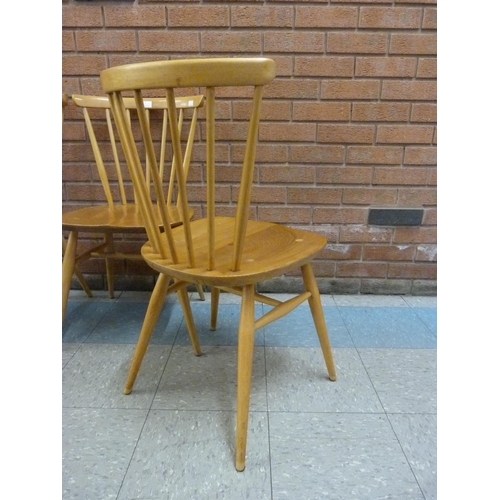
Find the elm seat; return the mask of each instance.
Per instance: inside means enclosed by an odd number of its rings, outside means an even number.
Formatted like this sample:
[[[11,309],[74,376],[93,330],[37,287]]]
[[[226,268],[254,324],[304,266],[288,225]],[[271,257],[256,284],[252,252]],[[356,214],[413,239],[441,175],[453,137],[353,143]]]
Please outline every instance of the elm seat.
[[[235,466],[238,471],[243,471],[245,464],[254,339],[255,330],[283,317],[308,299],[330,380],[335,380],[336,373],[318,289],[310,261],[326,246],[326,239],[318,234],[267,222],[249,220],[251,195],[260,112],[264,87],[275,78],[275,62],[266,58],[207,58],[132,64],[106,69],[101,74],[101,83],[110,100],[128,166],[142,212],[145,216],[148,241],[142,248],[142,257],[159,275],[149,304],[124,388],[125,395],[131,392],[166,295],[177,291],[182,306],[188,331],[195,354],[200,356],[201,352],[186,288],[192,284],[211,286],[211,329],[216,328],[220,289],[242,296],[238,333],[236,444]],[[177,88],[206,88],[205,122],[203,138],[206,145],[206,218],[192,221],[188,218],[190,188],[178,165],[177,186],[180,203],[178,207],[185,221],[182,226],[172,228],[161,198],[155,205],[145,178],[136,139],[127,119],[121,92],[132,91],[137,104],[141,125],[142,139],[153,173],[156,169],[157,161],[147,125],[145,110],[141,104],[143,92],[155,89],[166,93],[169,104],[174,102]],[[245,91],[229,89],[220,91],[221,96],[246,95],[249,87],[252,95],[236,213],[234,217],[215,216],[216,116],[222,119],[224,113],[218,114],[216,95],[220,87],[246,87]],[[300,268],[305,291],[284,302],[256,293],[255,287],[260,282]],[[256,320],[254,316],[255,301],[273,306],[271,310]],[[181,142],[174,126],[171,130],[172,143],[176,156],[180,156]],[[159,206],[166,231],[160,232],[154,220]],[[175,106],[168,105],[169,124],[177,122]],[[154,181],[160,183],[160,175],[152,175]]]
[[[114,280],[113,261],[117,259],[142,259],[139,252],[120,252],[115,250],[114,235],[128,233],[146,234],[145,223],[134,197],[126,193],[130,190],[126,183],[126,172],[121,171],[125,165],[120,156],[119,143],[115,138],[115,129],[111,116],[111,106],[107,96],[72,95],[72,102],[82,110],[90,145],[103,191],[106,199],[106,204],[87,206],[62,213],[62,230],[69,233],[68,241],[63,238],[63,252],[62,285],[63,291],[62,314],[64,318],[71,282],[71,276],[75,274],[89,297],[93,295],[78,267],[79,263],[88,259],[96,258],[105,259],[108,290],[111,299],[114,295]],[[186,114],[190,115],[187,131],[184,151],[180,153],[182,168],[185,176],[189,170],[192,148],[196,131],[198,110],[203,105],[204,96],[197,95],[177,98],[174,105],[180,112],[176,125],[181,132]],[[160,172],[162,178],[167,176],[164,166],[167,155],[167,133],[168,127],[167,100],[163,98],[144,98],[148,123],[152,127],[157,124],[155,131],[159,137],[161,165]],[[183,219],[177,206],[173,188],[168,191],[166,206],[172,227],[182,224]],[[77,253],[79,233],[96,233],[101,240],[90,249]],[[125,98],[124,102],[127,118],[132,127],[136,106],[135,99]],[[158,211],[154,218],[160,230],[164,227]],[[150,166],[145,164],[145,175],[150,183]],[[113,186],[108,177],[111,170],[116,179]],[[195,210],[189,208],[185,216],[192,218]],[[160,114],[159,120],[153,121],[152,113]],[[204,294],[200,285],[198,291],[203,301]],[[173,169],[169,177],[175,176]],[[65,104],[63,95],[63,109]]]

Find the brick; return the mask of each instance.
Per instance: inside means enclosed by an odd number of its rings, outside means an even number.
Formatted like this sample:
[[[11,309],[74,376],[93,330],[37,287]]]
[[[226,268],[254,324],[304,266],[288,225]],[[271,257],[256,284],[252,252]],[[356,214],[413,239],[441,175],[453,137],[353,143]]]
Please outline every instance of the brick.
[[[315,260],[312,262],[312,266],[315,277],[319,278],[324,277],[331,277],[335,275],[336,263],[332,261],[327,261]],[[296,271],[296,274],[299,275],[300,271]]]
[[[333,56],[329,57],[317,56],[296,56],[295,59],[294,75],[297,76],[311,77],[315,76],[332,77],[348,77],[354,75],[354,57],[337,57]]]
[[[410,120],[413,122],[417,122],[428,123],[437,122],[437,105],[429,103],[413,103],[411,111],[411,116]]]
[[[258,220],[279,223],[310,223],[311,219],[311,208],[301,207],[275,207],[257,206],[258,216]]]
[[[101,10],[101,6],[64,5],[66,6],[62,6],[62,28],[71,27],[81,27],[94,28],[103,26]]]
[[[289,6],[231,6],[231,27],[253,27],[257,28],[268,27],[291,28],[293,25],[293,7]]]
[[[266,203],[285,204],[287,197],[287,188],[283,186],[279,187],[275,187],[254,185],[252,188],[251,197],[251,203]],[[237,203],[239,194],[239,188],[232,186],[232,201]]]
[[[391,240],[393,232],[392,228],[371,227],[364,225],[350,225],[352,226],[340,227],[339,242],[344,243],[389,243]]]
[[[131,30],[115,30],[111,31],[78,31],[75,33],[77,50],[82,51],[98,51],[106,53],[110,51],[133,51],[137,50],[135,32]]]
[[[419,58],[417,69],[417,78],[437,78],[437,58]]]
[[[434,34],[406,34],[399,33],[391,35],[389,54],[417,54],[433,55],[437,54],[437,36]]]
[[[417,278],[436,279],[437,275],[437,268],[435,264],[411,264],[389,263],[388,276],[390,278]]]
[[[288,31],[284,32],[264,32],[264,52],[313,53],[324,53],[325,37],[324,33],[314,32],[297,32]],[[247,52],[243,48],[241,52]]]
[[[388,46],[388,34],[382,33],[328,33],[327,38],[327,52],[332,53],[360,53],[381,54],[385,54]]]
[[[127,28],[132,27],[151,27],[166,26],[166,11],[164,6],[143,6],[135,5],[125,6],[121,5],[119,6],[104,6],[104,12],[105,26],[114,28],[119,27]]]
[[[434,167],[427,170],[429,170],[428,180],[427,182],[428,186],[437,186],[437,166]]]
[[[369,77],[411,77],[415,76],[417,62],[417,58],[405,57],[356,57],[356,76]]]
[[[321,166],[317,168],[317,183],[320,184],[324,183],[329,184],[368,184],[371,182],[372,172],[372,167],[348,167],[344,166],[340,167],[321,167]]]
[[[355,28],[357,21],[357,7],[323,6],[297,6],[296,11],[295,26],[298,28]]]
[[[395,205],[397,198],[397,189],[390,189],[368,188],[357,187],[355,188],[343,188],[342,202],[345,204],[362,205]]]
[[[256,163],[282,163],[288,160],[288,145],[270,144],[257,144],[256,155]],[[242,163],[244,158],[245,145],[231,145],[231,161]]]
[[[106,60],[104,55],[62,55],[62,75],[97,75],[106,68]]]
[[[343,163],[345,155],[344,148],[343,146],[333,145],[303,145],[293,144],[289,146],[290,150],[290,163],[312,163],[316,164],[326,163],[330,164],[337,163]]]
[[[226,6],[213,6],[215,5],[191,6],[184,5],[180,6],[168,6],[168,27],[227,27],[230,25],[229,18],[229,8]]]
[[[318,142],[326,142],[335,144],[342,143],[372,143],[374,138],[374,126],[362,125],[341,125],[319,124],[318,127]]]
[[[393,80],[389,81],[383,81],[381,97],[384,100],[429,100],[434,101],[437,97],[437,83],[434,81],[398,81]]]
[[[262,122],[267,121],[290,121],[292,116],[291,110],[292,106],[290,101],[276,101],[266,100],[262,107],[260,116]],[[233,119],[238,120],[248,120],[250,116],[251,106],[251,102],[236,101],[238,102],[233,102],[232,109],[233,107]]]
[[[428,188],[399,188],[398,205],[407,207],[414,206],[437,205],[437,193],[435,187],[430,187]]]
[[[315,187],[311,188],[301,187],[288,187],[288,203],[293,204],[306,204],[310,205],[315,204],[326,204],[324,205],[338,204],[341,202],[342,192],[341,188],[323,188]]]
[[[366,222],[367,218],[367,210],[364,208],[334,208],[331,207],[327,208],[313,208],[313,223],[318,224],[360,224]]]
[[[326,80],[321,82],[321,99],[378,99],[380,94],[380,82],[373,80],[346,80],[328,81]]]
[[[426,169],[419,168],[397,167],[375,167],[373,175],[373,185],[425,185],[427,182],[428,173]]]
[[[437,262],[437,245],[418,245],[415,258],[415,261],[424,262]]]
[[[251,32],[201,32],[201,50],[208,52],[230,53],[232,52],[248,54],[249,53],[261,53],[261,38],[259,33]]]
[[[319,82],[316,80],[275,80],[266,86],[263,94],[265,98],[270,98],[303,99],[318,99],[319,95]]]
[[[66,163],[62,169],[62,182],[89,182],[92,180],[91,173],[91,164],[87,164],[81,163],[76,164]]]
[[[62,51],[65,52],[74,51],[76,50],[76,46],[74,38],[74,35],[72,31],[63,31],[62,34]]]
[[[403,157],[403,148],[401,147],[362,146],[349,146],[347,152],[347,163],[368,164],[401,164]]]
[[[360,7],[359,24],[357,25],[361,28],[392,29],[420,29],[421,9],[417,8],[389,7]]]
[[[316,124],[312,123],[261,123],[259,130],[259,141],[287,141],[298,142],[305,141],[314,142],[316,139]]]
[[[198,34],[194,32],[172,31],[160,31],[153,30],[149,31],[138,31],[139,46],[139,50],[145,52],[165,52],[169,53],[182,52],[199,52],[200,48],[199,43],[199,38]]]
[[[422,29],[431,29],[436,30],[437,28],[437,9],[435,8],[424,8],[424,13],[422,21]]]
[[[388,265],[384,263],[373,263],[351,262],[339,262],[337,265],[337,276],[342,277],[367,277],[372,278],[379,277],[379,278],[387,276],[387,271]]]
[[[344,244],[333,244],[329,243],[325,248],[325,254],[320,254],[324,258],[328,258],[334,260],[360,260],[362,253],[362,245]]]
[[[415,254],[415,245],[364,245],[363,250],[363,260],[396,261],[412,261]]]
[[[207,199],[207,190],[206,186],[202,186],[190,185],[188,193],[190,203],[199,202],[206,203]],[[215,201],[218,203],[227,203],[231,201],[231,191],[230,186],[222,186],[218,185],[220,186],[216,186],[215,193]]]
[[[395,0],[395,3],[398,4],[409,4],[407,3],[416,4],[436,4],[437,2],[437,0]]]
[[[378,125],[377,130],[377,143],[395,143],[414,144],[423,143],[430,144],[432,140],[433,127],[429,126],[409,125]]]
[[[226,182],[235,183],[241,183],[241,178],[242,172],[241,165],[236,166],[228,165],[217,165],[215,172],[215,176],[216,182],[220,182],[222,183]],[[256,170],[254,170],[254,174],[253,179],[256,183],[258,176]]]
[[[90,95],[98,95],[102,93],[102,88],[99,77],[95,76],[96,77],[81,77],[80,80],[81,85],[81,89],[79,89],[77,93],[80,93]]]
[[[422,224],[428,226],[432,226],[437,224],[437,209],[435,208],[425,208],[424,211],[424,215]]]
[[[345,102],[340,103],[332,102],[293,102],[293,121],[349,121],[350,113],[350,104]]]
[[[284,183],[288,184],[293,183],[308,183],[312,184],[314,181],[314,169],[309,166],[295,166],[282,165],[278,166],[263,166],[259,167],[260,183]]]
[[[352,121],[403,121],[407,121],[409,116],[410,108],[410,103],[404,103],[395,102],[387,103],[375,103],[353,102],[352,105]]]
[[[405,150],[404,165],[437,165],[437,147],[406,147]]]
[[[437,232],[436,228],[432,227],[398,227],[394,229],[393,243],[413,243],[417,244],[432,243],[437,243]]]

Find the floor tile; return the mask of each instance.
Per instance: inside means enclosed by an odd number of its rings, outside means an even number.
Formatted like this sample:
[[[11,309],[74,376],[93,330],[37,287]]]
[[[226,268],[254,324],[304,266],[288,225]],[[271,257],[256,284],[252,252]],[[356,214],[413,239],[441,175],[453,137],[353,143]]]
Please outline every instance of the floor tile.
[[[426,500],[437,500],[437,419],[436,415],[422,414],[389,414],[388,417],[420,486],[424,494]]]
[[[406,459],[385,415],[375,414],[272,413],[269,415],[271,452],[273,500],[291,499],[312,500],[322,499],[335,500],[369,500],[386,499],[423,500],[422,494]]]
[[[411,308],[381,307],[339,307],[340,313],[356,347],[363,348],[375,347],[388,348],[436,348],[436,337]]]
[[[219,310],[216,330],[210,330],[210,321],[211,311],[210,304],[201,303],[192,303],[191,308],[199,340],[200,346],[236,346],[238,341],[238,332],[240,313],[240,306],[233,304],[219,305]],[[181,345],[190,345],[190,342],[185,321],[182,321],[177,339],[175,343]],[[255,345],[260,346],[264,345],[264,332],[260,329],[255,332]],[[262,307],[259,303],[255,305],[255,318],[262,316]]]
[[[385,296],[381,295],[334,295],[333,298],[336,305],[340,307],[408,307],[408,305],[400,295],[389,295]]]
[[[133,453],[146,418],[147,412],[143,410],[129,410],[91,409],[62,409],[62,482],[63,500],[93,500],[116,499],[124,476]]]
[[[359,349],[360,356],[376,391],[386,412],[391,413],[436,413],[437,403],[436,349]]]
[[[131,394],[125,396],[122,391],[126,380],[134,347],[130,345],[110,344],[83,344],[79,350],[67,364],[63,370],[62,383],[62,399],[64,407],[111,408],[137,408],[144,409],[150,407],[172,346],[160,346],[150,345],[147,351]]]
[[[68,301],[68,305],[62,327],[62,342],[67,343],[84,342],[89,336],[97,325],[114,304],[114,301],[102,301],[89,299],[82,301]]]
[[[208,346],[203,348],[203,355],[199,357],[195,356],[191,347],[183,346],[174,346],[158,388],[152,407],[156,409],[209,410],[236,410],[236,381],[237,347],[216,347]],[[251,411],[267,410],[264,347],[255,347],[254,352],[250,406]]]
[[[279,293],[265,293],[263,294],[269,297],[274,298],[283,302],[297,296],[297,294]],[[323,294],[319,297],[321,297],[321,302],[323,306],[336,306],[333,298],[331,295]],[[307,300],[302,303],[299,307],[304,307],[309,308],[308,302]]]
[[[415,307],[411,309],[415,312],[415,313],[434,334],[437,335],[437,309],[428,307]]]
[[[323,356],[320,348],[300,348],[266,347],[266,360],[268,403],[269,411],[312,412],[383,412],[379,399],[355,349],[334,349],[334,355],[338,379],[334,382],[329,380]]]
[[[204,412],[191,411],[185,412],[153,410],[148,417],[117,500],[150,499],[187,500],[240,499],[271,500],[268,423],[266,413],[250,413],[246,465],[245,472],[237,472],[234,467],[235,419],[234,412]]]
[[[77,351],[81,345],[80,343],[63,343],[62,346],[62,368],[64,368],[69,361],[74,355]]]
[[[268,325],[263,328],[266,346],[276,346],[317,347],[320,345],[312,316],[309,307],[298,307],[287,315]],[[355,347],[336,306],[331,307],[327,306],[323,308],[330,343],[334,347]],[[264,306],[264,313],[272,309],[268,306]]]
[[[142,301],[132,301],[117,301],[107,312],[88,337],[85,342],[98,343],[125,343],[136,344],[145,318],[148,302]],[[179,304],[168,302],[163,306],[154,331],[150,341],[151,344],[173,344],[183,318],[182,309]]]

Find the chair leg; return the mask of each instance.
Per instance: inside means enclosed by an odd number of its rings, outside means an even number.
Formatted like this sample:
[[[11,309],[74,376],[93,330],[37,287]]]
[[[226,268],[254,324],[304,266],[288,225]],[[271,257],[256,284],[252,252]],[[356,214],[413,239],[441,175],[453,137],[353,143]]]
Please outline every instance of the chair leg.
[[[93,295],[92,292],[85,279],[77,264],[75,264],[74,267],[74,273],[83,289],[88,297],[92,299]],[[65,253],[66,252],[67,244],[66,240],[62,236],[62,247],[63,257]]]
[[[199,356],[202,354],[200,346],[198,340],[197,333],[192,314],[192,312],[186,287],[184,287],[177,291],[178,297],[182,307],[188,331],[188,332],[195,355]]]
[[[306,290],[310,292],[309,304],[315,325],[325,361],[330,380],[335,381],[336,379],[336,375],[335,366],[326,326],[321,300],[316,280],[314,276],[311,264],[309,263],[301,267],[303,277]]]
[[[218,308],[220,292],[220,289],[216,288],[217,287],[212,287],[211,290],[211,311],[210,326],[210,330],[216,330],[217,322]]]
[[[135,350],[124,389],[124,394],[130,394],[148,346],[150,339],[155,327],[164,302],[168,287],[169,279],[166,275],[160,273],[150,299],[143,324]]]
[[[201,301],[205,301],[205,295],[202,286],[198,284],[196,284],[196,287]]]
[[[237,415],[236,438],[236,471],[243,471],[245,467],[245,462],[248,426],[251,383],[255,328],[254,317],[254,284],[243,286],[243,292],[238,337],[237,385]]]
[[[64,320],[72,278],[74,272],[78,234],[76,231],[71,231],[69,236],[64,254],[62,265],[62,319]]]
[[[109,298],[114,299],[114,263],[113,259],[105,258],[106,270],[107,277],[108,291]],[[114,253],[114,244],[113,235],[109,233],[105,233],[106,248],[106,252],[110,253]]]

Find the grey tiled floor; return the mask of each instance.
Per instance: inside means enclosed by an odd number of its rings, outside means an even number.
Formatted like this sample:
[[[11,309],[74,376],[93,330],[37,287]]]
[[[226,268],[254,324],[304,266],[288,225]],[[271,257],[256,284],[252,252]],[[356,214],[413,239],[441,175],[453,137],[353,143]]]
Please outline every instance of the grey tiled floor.
[[[436,500],[436,298],[391,296],[323,296],[324,311],[337,368],[338,381],[329,382],[307,303],[290,314],[256,333],[246,468],[241,474],[234,470],[234,440],[236,381],[236,336],[239,298],[222,294],[217,332],[208,330],[209,300],[201,303],[195,293],[190,297],[204,356],[193,356],[179,304],[175,298],[167,299],[133,392],[125,397],[121,391],[150,294],[123,292],[113,301],[102,294],[92,300],[72,291],[63,330],[62,356],[63,498],[94,500],[212,499],[373,500]],[[256,315],[266,311],[266,306],[257,306]]]

